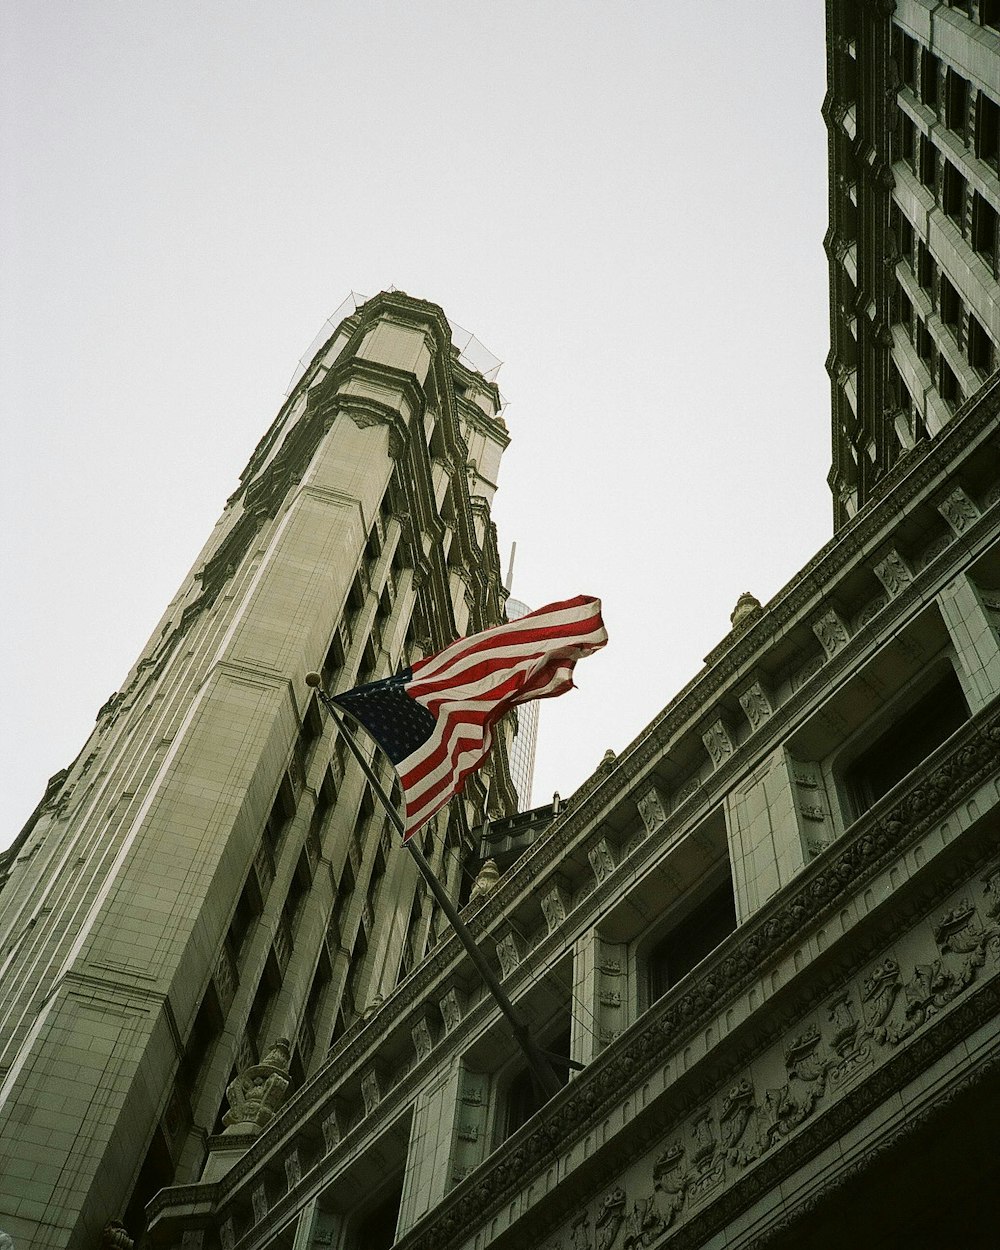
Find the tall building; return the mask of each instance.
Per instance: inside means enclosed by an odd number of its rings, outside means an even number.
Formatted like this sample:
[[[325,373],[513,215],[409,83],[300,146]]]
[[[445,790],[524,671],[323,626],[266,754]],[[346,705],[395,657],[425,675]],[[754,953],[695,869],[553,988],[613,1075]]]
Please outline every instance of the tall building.
[[[515,735],[510,750],[510,769],[518,800],[518,807],[521,812],[531,808],[531,800],[538,729],[539,703],[534,701],[517,707]],[[507,620],[514,621],[526,615],[532,610],[520,600],[508,597],[506,604]]]
[[[110,1221],[140,1236],[145,1204],[163,1185],[196,1181],[202,1174],[207,1138],[234,1123],[225,1089],[241,1073],[281,1068],[271,1085],[300,1087],[436,942],[442,922],[356,765],[320,710],[303,675],[320,668],[331,690],[382,676],[460,634],[501,622],[504,598],[490,509],[501,455],[508,442],[497,389],[461,357],[440,308],[397,292],[377,295],[333,327],[257,448],[206,545],[120,690],[101,709],[93,732],[74,764],[53,778],[38,809],[0,865],[0,1226],[20,1250],[98,1246]],[[510,726],[488,768],[422,834],[425,852],[458,902],[469,894],[462,863],[475,846],[471,829],[517,807],[507,765]],[[243,1116],[243,1132],[259,1129],[264,1110]],[[110,1229],[111,1244],[127,1244],[126,1231]],[[376,764],[388,786],[392,769]]]
[[[235,1046],[208,1034],[196,1050],[212,1073],[232,1074],[226,1117],[187,1135],[186,1172],[150,1200],[145,1245],[163,1250],[819,1250],[847,1244],[993,1247],[1000,1171],[994,1129],[1000,1103],[1000,375],[985,379],[980,329],[995,353],[998,340],[977,233],[999,197],[986,138],[1000,80],[996,6],[829,0],[834,536],[767,605],[744,594],[703,669],[617,757],[610,754],[572,797],[513,817],[501,767],[475,810],[483,816],[478,859],[502,845],[502,876],[482,870],[464,916],[564,1086],[546,1102],[460,942],[442,930],[439,942],[394,968],[349,938],[330,944],[348,981],[355,967],[364,1009],[313,1044],[315,1059],[292,1073],[282,1036],[302,1045],[279,990],[262,1042],[245,1068]],[[379,910],[388,926],[408,913],[401,869],[378,876]],[[250,914],[244,939],[261,969],[274,951],[278,918]],[[904,113],[932,150],[933,182],[911,183]],[[278,797],[309,703],[288,729],[261,812]],[[926,100],[906,84],[910,40],[943,94]],[[192,904],[192,945],[211,969],[212,906]],[[949,74],[965,79],[964,131],[948,126]],[[355,854],[392,856],[376,831],[363,827]],[[305,656],[284,681],[282,698],[301,695]],[[338,924],[332,870],[318,912]],[[252,657],[216,680],[258,677]],[[290,882],[307,833],[282,860]],[[287,1001],[310,1002],[307,977]],[[198,1022],[193,984],[185,1020]],[[956,223],[956,177],[966,180]]]
[[[995,0],[966,4],[829,0],[829,123],[834,537],[767,605],[742,595],[727,636],[709,652],[702,670],[627,747],[564,802],[488,823],[479,858],[499,847],[504,875],[480,878],[465,917],[565,1082],[547,1103],[534,1088],[504,1020],[453,937],[435,946],[356,1033],[336,1041],[323,1065],[232,1163],[207,1168],[201,1183],[162,1191],[149,1206],[151,1246],[167,1248],[383,1250],[634,1250],[651,1247],[751,1250],[883,1245],[993,1247],[1000,1168],[994,1143],[1000,1068],[1000,376],[987,377],[997,358],[996,139],[1000,51]],[[225,1137],[208,1142],[221,1161]]]
[[[997,59],[1000,7],[996,0],[866,2],[833,0],[828,3],[828,94],[823,108],[829,131],[830,225],[825,244],[829,256],[832,344],[828,362],[833,394],[833,460],[830,477],[837,528],[880,492],[885,475],[923,439],[936,437],[1000,363],[1000,286],[998,282],[998,205],[1000,201],[1000,118]]]

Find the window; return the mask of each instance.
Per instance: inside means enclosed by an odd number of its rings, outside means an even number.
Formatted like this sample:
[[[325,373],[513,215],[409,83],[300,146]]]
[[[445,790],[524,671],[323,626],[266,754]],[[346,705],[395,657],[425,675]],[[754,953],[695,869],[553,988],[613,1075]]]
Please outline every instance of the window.
[[[912,317],[912,305],[903,287],[897,284],[894,293],[894,321],[902,324],[909,329]]]
[[[972,245],[975,251],[986,258],[989,264],[994,263],[997,249],[997,211],[977,191],[973,198],[972,229]]]
[[[994,350],[992,341],[984,328],[975,316],[970,315],[968,335],[968,356],[970,365],[982,375],[986,376],[993,372],[994,365]]]
[[[976,127],[975,148],[977,157],[997,170],[1000,169],[1000,107],[981,90],[978,94],[976,113]]]
[[[918,49],[915,40],[901,31],[898,27],[893,27],[893,33],[898,39],[896,55],[900,78],[905,85],[915,92],[917,87],[917,55]]]
[[[647,959],[649,1004],[660,998],[698,964],[737,927],[734,896],[731,877],[727,876],[709,895],[680,918],[650,951]]]
[[[921,134],[920,143],[918,177],[925,187],[933,192],[936,185],[937,155],[935,148],[928,136]]]
[[[942,274],[940,282],[939,305],[939,312],[942,322],[947,326],[957,338],[961,315],[961,303],[957,291],[948,279]]]
[[[933,341],[926,325],[923,320],[918,319],[915,343],[917,352],[921,359],[926,363],[930,363],[933,353]]]
[[[950,670],[927,694],[897,716],[893,724],[887,729],[850,764],[843,776],[854,818],[859,817],[911,772],[968,719],[969,710],[956,675]]]
[[[945,107],[946,127],[965,138],[968,118],[969,84],[967,80],[950,67],[947,72],[947,83]]]
[[[917,279],[921,288],[928,292],[932,289],[935,266],[928,248],[921,240],[917,247]]]
[[[938,388],[942,398],[949,406],[954,407],[960,404],[962,397],[961,390],[956,375],[942,354],[939,360],[939,371]]]
[[[916,128],[911,118],[901,110],[899,114],[898,139],[899,145],[898,158],[907,161],[912,167],[916,150]]]
[[[922,54],[921,79],[921,97],[923,104],[933,108],[938,104],[939,61],[937,57],[925,48]]]
[[[964,209],[966,186],[966,180],[950,162],[946,161],[944,165],[944,172],[942,198],[942,206],[945,212],[961,229]]]
[[[403,1189],[402,1176],[392,1182],[389,1189],[373,1208],[353,1222],[348,1242],[350,1250],[389,1250],[395,1242]]]
[[[544,1092],[540,1090],[530,1068],[522,1067],[507,1086],[501,1128],[501,1140],[506,1140],[531,1118],[548,1100]],[[568,1010],[554,1035],[548,1035],[541,1045],[550,1056],[560,1056],[568,1060],[570,1055],[571,1027]],[[561,1084],[565,1084],[568,1079],[569,1067],[552,1058],[552,1066]]]

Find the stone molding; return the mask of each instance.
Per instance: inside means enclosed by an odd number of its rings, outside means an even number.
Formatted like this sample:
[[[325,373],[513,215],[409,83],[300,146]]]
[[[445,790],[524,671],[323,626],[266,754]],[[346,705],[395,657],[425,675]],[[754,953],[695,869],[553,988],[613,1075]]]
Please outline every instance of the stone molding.
[[[635,1085],[661,1061],[665,1045],[675,1048],[705,1024],[705,1019],[759,975],[759,968],[856,891],[872,874],[897,856],[930,823],[948,813],[963,797],[1000,767],[1000,711],[980,716],[952,741],[951,749],[932,758],[931,771],[892,804],[880,803],[827,851],[807,866],[791,886],[737,930],[708,958],[696,982],[679,994],[669,994],[631,1026],[613,1049],[605,1051],[553,1102],[542,1123],[521,1143],[519,1161],[514,1169],[504,1158],[491,1157],[476,1171],[478,1185],[489,1184],[491,1207],[506,1200],[513,1186],[550,1158],[553,1143],[581,1133],[603,1116],[621,1093],[624,1081]],[[316,1120],[350,1071],[370,1063],[368,1048],[358,1043],[374,1024],[373,1041],[385,1032],[382,1011],[358,1033],[348,1054],[343,1052],[283,1106],[265,1140],[247,1152],[221,1182],[163,1190],[149,1208],[151,1216],[193,1199],[218,1212],[267,1159],[287,1151],[295,1138],[283,1134],[305,1119]],[[421,1239],[400,1243],[422,1250],[438,1249],[449,1243],[443,1229],[454,1217],[455,1204],[466,1197],[463,1184],[436,1209],[430,1225],[419,1226]],[[405,1079],[382,1098],[385,1124],[412,1099],[417,1064]],[[273,1231],[281,1214],[293,1209],[288,1194],[270,1212],[266,1226]],[[323,1183],[320,1175],[306,1174],[301,1184],[311,1191]],[[487,1007],[482,999],[467,1019],[480,1016]],[[429,987],[425,984],[410,996],[423,999]],[[475,1210],[482,1215],[483,1190],[479,1190]],[[317,1106],[312,1116],[305,1113],[310,1101]]]

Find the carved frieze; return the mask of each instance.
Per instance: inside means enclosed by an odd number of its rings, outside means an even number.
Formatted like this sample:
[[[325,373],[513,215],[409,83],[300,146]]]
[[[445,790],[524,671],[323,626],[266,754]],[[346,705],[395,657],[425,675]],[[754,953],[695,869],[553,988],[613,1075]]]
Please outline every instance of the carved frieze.
[[[361,1080],[361,1089],[366,1115],[372,1114],[381,1100],[382,1095],[379,1077],[376,1069],[372,1067],[363,1074]]]
[[[433,1043],[429,1025],[426,1018],[419,1018],[411,1028],[411,1036],[418,1061],[425,1059],[430,1053]]]

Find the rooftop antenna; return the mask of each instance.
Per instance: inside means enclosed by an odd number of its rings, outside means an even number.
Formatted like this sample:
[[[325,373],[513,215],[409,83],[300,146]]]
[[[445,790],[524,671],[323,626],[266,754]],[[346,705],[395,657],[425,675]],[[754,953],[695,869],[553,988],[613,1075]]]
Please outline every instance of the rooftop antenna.
[[[512,594],[512,583],[514,562],[516,551],[516,541],[512,542],[506,581],[506,587],[508,594]]]

